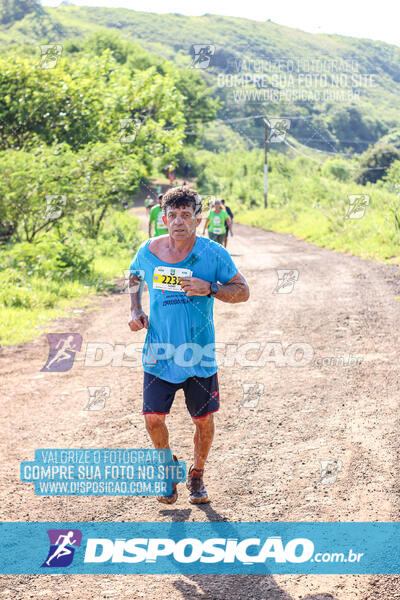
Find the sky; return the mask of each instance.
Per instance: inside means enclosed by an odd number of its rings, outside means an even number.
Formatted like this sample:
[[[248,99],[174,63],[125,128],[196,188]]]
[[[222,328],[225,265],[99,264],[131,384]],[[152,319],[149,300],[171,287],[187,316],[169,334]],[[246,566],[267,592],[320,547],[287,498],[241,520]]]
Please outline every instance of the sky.
[[[236,5],[230,0],[198,0],[198,2],[189,2],[185,0],[146,0],[145,4],[142,0],[73,0],[73,4],[91,6],[122,7],[140,11],[163,13],[177,13],[196,16],[203,15],[207,13],[240,17],[261,21],[271,20],[277,23],[315,33],[330,33],[385,41],[400,46],[400,0],[334,0],[328,3],[320,0],[283,0],[268,3],[257,0],[247,0]],[[43,6],[57,6],[61,0],[42,0]]]

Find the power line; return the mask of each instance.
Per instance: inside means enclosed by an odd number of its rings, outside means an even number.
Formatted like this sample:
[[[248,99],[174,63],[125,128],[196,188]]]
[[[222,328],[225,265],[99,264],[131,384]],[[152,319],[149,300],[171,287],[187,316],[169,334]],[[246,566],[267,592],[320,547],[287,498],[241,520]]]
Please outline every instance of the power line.
[[[283,140],[284,143],[294,151],[303,156],[313,161],[319,163],[317,164],[325,165],[326,163],[318,160],[313,157],[302,152],[295,147],[290,144],[287,140]],[[373,167],[369,168],[359,167],[348,167],[343,165],[343,167],[341,164],[341,168],[343,168],[347,170],[358,171],[368,171],[383,170],[387,170],[388,167]],[[328,153],[331,154],[338,154],[336,153]]]
[[[222,123],[232,123],[251,120],[252,119],[266,118],[265,114],[260,115],[254,115],[246,117],[227,119],[201,120],[195,121],[195,124],[216,124],[217,122]],[[367,144],[366,145],[375,143],[380,140],[359,140],[339,139],[335,138],[334,140],[321,140],[323,143],[332,145],[339,142],[340,143]],[[304,116],[292,115],[290,116],[283,116],[273,117],[269,116],[269,118],[286,119],[292,120],[311,119],[314,117],[310,116]],[[352,153],[342,153],[336,152],[330,153],[330,152],[313,148],[313,150],[330,154],[341,154],[345,156],[352,156]],[[184,135],[198,135],[198,132],[194,131],[184,131]],[[310,140],[310,138],[295,138],[297,141],[301,142]],[[163,130],[169,130],[174,129],[174,127],[167,127]],[[317,134],[321,135],[321,131],[315,130]]]
[[[225,119],[218,118],[211,120],[201,120],[191,119],[196,124],[210,124],[218,122],[226,123],[230,123],[249,120],[254,119],[265,118],[266,116],[264,113],[259,115],[255,115],[244,117],[233,118]],[[304,120],[314,118],[310,115],[308,116],[290,115],[292,116],[287,116],[271,117],[274,118],[285,118],[293,120]],[[163,128],[165,130],[170,130],[176,127],[172,126]]]

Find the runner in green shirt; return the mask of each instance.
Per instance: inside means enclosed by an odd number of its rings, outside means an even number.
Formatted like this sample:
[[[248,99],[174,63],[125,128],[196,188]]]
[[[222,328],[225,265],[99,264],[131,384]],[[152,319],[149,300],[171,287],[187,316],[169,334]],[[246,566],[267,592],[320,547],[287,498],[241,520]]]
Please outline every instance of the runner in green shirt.
[[[144,203],[145,205],[147,215],[149,215],[152,207],[154,206],[154,201],[153,199],[149,194],[145,199]]]
[[[154,236],[155,237],[166,234],[168,234],[168,229],[164,224],[162,218],[163,214],[162,205],[162,200],[163,196],[161,193],[158,197],[158,204],[152,208],[150,212],[149,227],[149,238],[152,237],[152,224],[154,221],[154,227],[155,231]]]
[[[225,235],[225,223],[227,223],[229,229],[231,221],[229,217],[227,211],[221,208],[221,203],[219,199],[215,199],[214,206],[211,210],[207,218],[206,222],[204,226],[203,236],[207,227],[208,227],[208,235],[210,239],[219,243],[222,244],[224,243]]]

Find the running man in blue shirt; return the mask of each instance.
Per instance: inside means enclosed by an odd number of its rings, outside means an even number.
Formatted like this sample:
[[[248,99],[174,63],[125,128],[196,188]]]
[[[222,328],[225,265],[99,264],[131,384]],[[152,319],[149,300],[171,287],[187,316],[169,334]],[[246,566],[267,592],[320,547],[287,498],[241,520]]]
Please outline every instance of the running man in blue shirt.
[[[156,449],[169,449],[169,436],[164,417],[170,410],[177,390],[183,388],[187,408],[195,425],[194,446],[194,464],[189,470],[187,486],[190,491],[190,502],[196,504],[210,502],[203,480],[204,467],[214,436],[213,413],[219,409],[219,397],[213,316],[214,298],[229,303],[247,302],[249,295],[247,282],[235,265],[230,255],[220,244],[196,234],[196,228],[201,222],[201,201],[196,191],[184,185],[170,190],[164,195],[162,205],[164,222],[168,229],[168,234],[153,238],[142,243],[130,267],[131,307],[130,330],[135,331],[148,328],[142,356],[144,372],[143,391],[143,412],[148,432]],[[148,319],[140,303],[145,280],[150,296],[150,314]],[[177,500],[177,485],[173,484],[172,495],[156,497],[161,502],[171,504]]]

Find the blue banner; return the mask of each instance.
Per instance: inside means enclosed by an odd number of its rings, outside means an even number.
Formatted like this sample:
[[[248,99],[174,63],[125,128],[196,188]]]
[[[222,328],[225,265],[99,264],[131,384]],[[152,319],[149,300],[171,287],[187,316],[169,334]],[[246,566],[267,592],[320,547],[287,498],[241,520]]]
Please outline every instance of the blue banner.
[[[172,494],[172,483],[186,481],[186,463],[172,460],[171,450],[139,449],[37,449],[35,453],[35,461],[23,461],[20,466],[21,481],[34,483],[35,495],[56,496],[79,495],[93,496],[120,495],[132,496],[167,495]]]
[[[14,523],[1,523],[1,547],[0,574],[47,574],[52,573],[89,574],[400,574],[400,523],[291,523],[227,522],[187,523],[124,522],[102,523],[77,522],[65,523],[39,523],[18,522]]]

